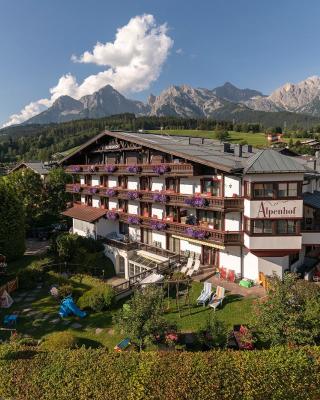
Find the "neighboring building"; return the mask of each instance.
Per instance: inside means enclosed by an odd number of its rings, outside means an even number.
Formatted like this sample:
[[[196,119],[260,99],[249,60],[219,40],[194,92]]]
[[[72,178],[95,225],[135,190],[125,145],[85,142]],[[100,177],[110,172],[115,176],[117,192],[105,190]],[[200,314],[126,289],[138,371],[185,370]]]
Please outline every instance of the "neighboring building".
[[[81,235],[105,238],[107,255],[114,261],[117,273],[127,278],[148,269],[147,262],[166,260],[166,255],[183,253],[189,251],[197,255],[206,269],[222,267],[232,270],[239,276],[258,281],[276,272],[281,278],[285,271],[294,270],[303,263],[306,255],[320,245],[317,220],[309,220],[318,214],[310,214],[320,206],[320,183],[317,172],[310,169],[304,159],[289,157],[271,149],[257,150],[248,145],[232,145],[208,139],[149,134],[104,131],[100,134],[63,159],[61,163],[73,177],[73,184],[67,185],[67,191],[73,194],[73,206],[63,213],[73,219],[73,231]],[[163,249],[162,257],[135,251],[137,242]],[[318,198],[319,202],[310,203],[309,198]]]
[[[308,146],[314,149],[315,150],[320,150],[320,142],[318,140],[314,139],[306,139],[308,140],[301,141],[301,145]]]
[[[266,134],[267,140],[269,144],[280,143],[284,142],[283,141],[282,138],[283,134],[281,133],[271,133],[271,132]]]
[[[36,173],[40,175],[41,179],[45,180],[46,177],[50,170],[50,166],[48,163],[38,162],[25,162],[23,161],[16,165],[9,173],[24,169],[29,169]]]

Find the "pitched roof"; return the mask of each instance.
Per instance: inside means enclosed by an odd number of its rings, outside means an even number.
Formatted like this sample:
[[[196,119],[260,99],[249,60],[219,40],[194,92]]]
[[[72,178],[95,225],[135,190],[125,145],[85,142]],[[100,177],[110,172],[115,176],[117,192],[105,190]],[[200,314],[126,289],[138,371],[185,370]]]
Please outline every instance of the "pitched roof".
[[[312,193],[303,193],[302,197],[303,199],[304,204],[305,204],[313,208],[320,209],[320,191],[315,191]]]
[[[244,167],[244,173],[247,174],[272,173],[289,173],[293,172],[298,173],[303,173],[306,171],[303,165],[291,157],[283,155],[277,151],[270,149],[264,149],[254,155],[249,159],[247,161]]]
[[[106,214],[106,211],[100,208],[82,205],[78,205],[70,208],[63,212],[61,213],[64,215],[73,218],[91,223],[94,222],[102,217]]]
[[[11,172],[15,171],[19,169],[24,166],[32,170],[36,173],[40,175],[45,175],[49,173],[49,169],[41,162],[21,162],[12,169]]]

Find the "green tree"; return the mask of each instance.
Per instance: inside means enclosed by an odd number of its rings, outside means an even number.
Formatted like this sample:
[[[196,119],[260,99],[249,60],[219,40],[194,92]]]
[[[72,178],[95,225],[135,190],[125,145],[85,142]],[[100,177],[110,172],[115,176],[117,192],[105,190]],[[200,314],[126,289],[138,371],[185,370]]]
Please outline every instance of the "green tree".
[[[270,286],[267,298],[261,300],[256,304],[254,316],[254,324],[259,337],[264,341],[268,341],[271,345],[292,344],[299,345],[310,344],[314,344],[319,340],[320,324],[320,289],[316,284],[297,279],[296,274],[286,274],[282,280],[276,276],[270,277]]]
[[[0,181],[0,225],[0,253],[5,255],[10,260],[12,260],[22,256],[25,250],[25,217],[22,203],[16,191],[2,178]]]
[[[69,194],[65,191],[65,185],[70,182],[70,175],[66,174],[63,168],[56,168],[49,171],[47,177],[45,186],[46,190],[47,204],[47,209],[48,213],[57,218],[59,218],[61,212],[65,210],[67,202],[70,198]]]
[[[220,130],[215,131],[214,137],[218,140],[223,141],[227,140],[229,137],[229,135],[228,131],[227,131],[223,129],[218,129]]]
[[[151,286],[147,286],[143,291],[137,290],[134,294],[133,298],[128,302],[130,311],[129,316],[127,310],[122,310],[114,319],[119,328],[139,344],[140,350],[142,350],[147,340],[152,341],[155,335],[162,334],[167,326],[162,314],[162,306],[163,292],[162,288]]]
[[[26,221],[26,228],[29,229],[33,226],[38,225],[46,211],[43,183],[40,176],[34,172],[28,169],[22,169],[9,175],[5,178],[9,184],[19,197],[24,209]]]

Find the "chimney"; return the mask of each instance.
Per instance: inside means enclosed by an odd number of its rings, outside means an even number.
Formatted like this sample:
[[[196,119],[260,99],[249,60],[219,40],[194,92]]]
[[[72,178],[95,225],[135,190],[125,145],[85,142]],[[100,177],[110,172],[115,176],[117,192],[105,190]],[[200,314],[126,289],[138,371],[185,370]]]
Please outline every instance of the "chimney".
[[[238,157],[242,157],[242,145],[240,144],[236,144],[234,148],[234,155]]]
[[[247,145],[247,149],[248,153],[252,153],[252,145]]]
[[[230,151],[230,143],[224,142],[223,145],[223,149],[224,153],[229,153]]]
[[[188,140],[189,146],[191,143],[191,137],[189,137]]]
[[[201,144],[204,144],[204,138],[201,138]]]

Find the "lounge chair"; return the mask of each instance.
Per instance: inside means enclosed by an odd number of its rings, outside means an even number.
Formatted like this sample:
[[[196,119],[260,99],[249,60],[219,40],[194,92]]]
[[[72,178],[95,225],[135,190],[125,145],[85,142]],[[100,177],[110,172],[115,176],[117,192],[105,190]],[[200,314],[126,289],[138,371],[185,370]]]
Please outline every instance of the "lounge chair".
[[[223,300],[225,297],[225,288],[221,287],[222,286],[217,286],[216,291],[217,292],[213,295],[208,304],[208,306],[214,309],[214,312],[218,306],[221,305],[222,305]]]
[[[186,265],[185,266],[181,268],[181,272],[183,273],[187,273],[188,270],[192,269],[192,267],[194,260],[193,258],[189,257]]]
[[[197,305],[202,304],[204,307],[206,303],[210,298],[212,294],[212,284],[209,282],[204,282],[204,286],[202,291],[200,295],[197,300]]]
[[[194,273],[198,272],[200,268],[200,260],[196,259],[193,266],[194,267],[189,270],[188,270],[186,274],[191,277]]]

